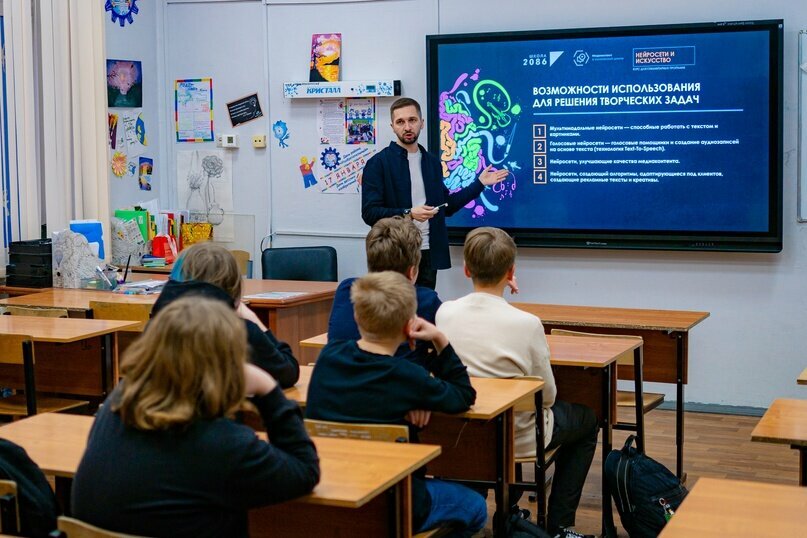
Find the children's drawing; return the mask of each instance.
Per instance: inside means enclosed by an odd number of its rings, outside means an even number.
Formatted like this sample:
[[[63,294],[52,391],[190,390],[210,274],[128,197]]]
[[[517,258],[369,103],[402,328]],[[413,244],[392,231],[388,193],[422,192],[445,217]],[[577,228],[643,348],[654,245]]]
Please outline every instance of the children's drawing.
[[[279,147],[284,148],[288,147],[288,143],[286,142],[289,138],[288,127],[286,123],[282,121],[278,121],[273,124],[272,129],[274,137],[278,139]]]
[[[312,40],[309,82],[335,82],[339,81],[340,60],[341,50],[341,33],[335,33],[331,34],[312,34]]]
[[[133,24],[134,20],[132,15],[140,12],[136,4],[137,0],[106,0],[105,7],[105,11],[111,12],[111,19],[113,23],[118,22],[122,28],[126,22]]]
[[[142,70],[140,61],[107,59],[107,85],[108,107],[142,107]]]
[[[177,178],[178,196],[183,209],[202,214],[207,222],[214,225],[218,225],[222,223],[225,211],[233,211],[233,194],[231,157],[229,153],[218,150],[197,150],[177,152]]]
[[[309,187],[317,184],[317,180],[313,173],[312,169],[316,159],[312,157],[310,162],[306,155],[300,158],[301,164],[299,168],[303,177],[304,181],[304,188],[309,188]]]
[[[128,163],[127,156],[119,151],[115,151],[113,155],[111,161],[111,169],[114,175],[118,177],[121,177],[127,173],[128,167]]]
[[[111,149],[116,149],[117,145],[117,136],[119,115],[112,113],[108,113],[109,142]]]
[[[141,157],[139,159],[139,189],[149,191],[152,189],[151,182],[151,178],[153,171],[153,159],[149,158]]]

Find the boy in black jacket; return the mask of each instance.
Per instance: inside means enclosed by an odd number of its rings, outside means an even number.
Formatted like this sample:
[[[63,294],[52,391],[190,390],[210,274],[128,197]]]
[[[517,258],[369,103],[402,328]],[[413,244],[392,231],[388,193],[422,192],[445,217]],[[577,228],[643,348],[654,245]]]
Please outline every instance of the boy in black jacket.
[[[315,366],[309,387],[306,414],[308,418],[344,422],[390,423],[425,425],[430,411],[453,413],[465,411],[474,403],[476,395],[466,371],[447,339],[434,325],[416,317],[416,295],[412,284],[402,274],[387,271],[370,274],[355,281],[350,289],[361,340],[332,340],[321,352]],[[419,532],[450,522],[469,535],[484,527],[487,516],[487,506],[481,495],[461,485],[416,476],[412,484],[413,526]],[[400,343],[408,339],[429,340],[435,348],[431,359],[422,367],[394,355]]]

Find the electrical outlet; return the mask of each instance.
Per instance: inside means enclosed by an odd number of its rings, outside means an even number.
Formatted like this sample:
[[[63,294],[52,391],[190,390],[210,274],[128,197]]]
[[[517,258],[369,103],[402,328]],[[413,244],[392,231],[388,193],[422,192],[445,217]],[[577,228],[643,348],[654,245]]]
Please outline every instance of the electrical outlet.
[[[252,140],[252,144],[254,148],[265,148],[266,146],[266,135],[262,134],[258,135],[253,135]]]
[[[217,135],[215,139],[216,148],[217,147],[222,147],[222,135]]]

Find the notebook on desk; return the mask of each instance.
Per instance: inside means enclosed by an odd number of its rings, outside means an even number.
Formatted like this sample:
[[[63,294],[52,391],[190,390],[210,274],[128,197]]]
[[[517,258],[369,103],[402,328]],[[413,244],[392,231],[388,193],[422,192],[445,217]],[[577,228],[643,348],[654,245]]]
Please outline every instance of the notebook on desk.
[[[291,292],[274,291],[270,292],[267,292],[252,294],[244,296],[245,299],[272,299],[277,300],[288,299],[301,296],[306,294],[306,292]]]

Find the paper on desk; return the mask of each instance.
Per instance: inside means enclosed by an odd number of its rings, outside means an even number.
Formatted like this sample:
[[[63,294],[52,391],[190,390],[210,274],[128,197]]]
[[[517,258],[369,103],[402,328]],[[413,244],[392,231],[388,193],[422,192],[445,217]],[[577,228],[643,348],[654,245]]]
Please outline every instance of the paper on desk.
[[[271,292],[267,292],[248,295],[244,296],[245,299],[287,299],[304,295],[306,295],[306,292],[286,292],[275,291]]]
[[[166,284],[167,280],[159,280],[153,279],[151,280],[147,280],[128,283],[124,286],[128,289],[140,289],[153,290],[161,288]]]

